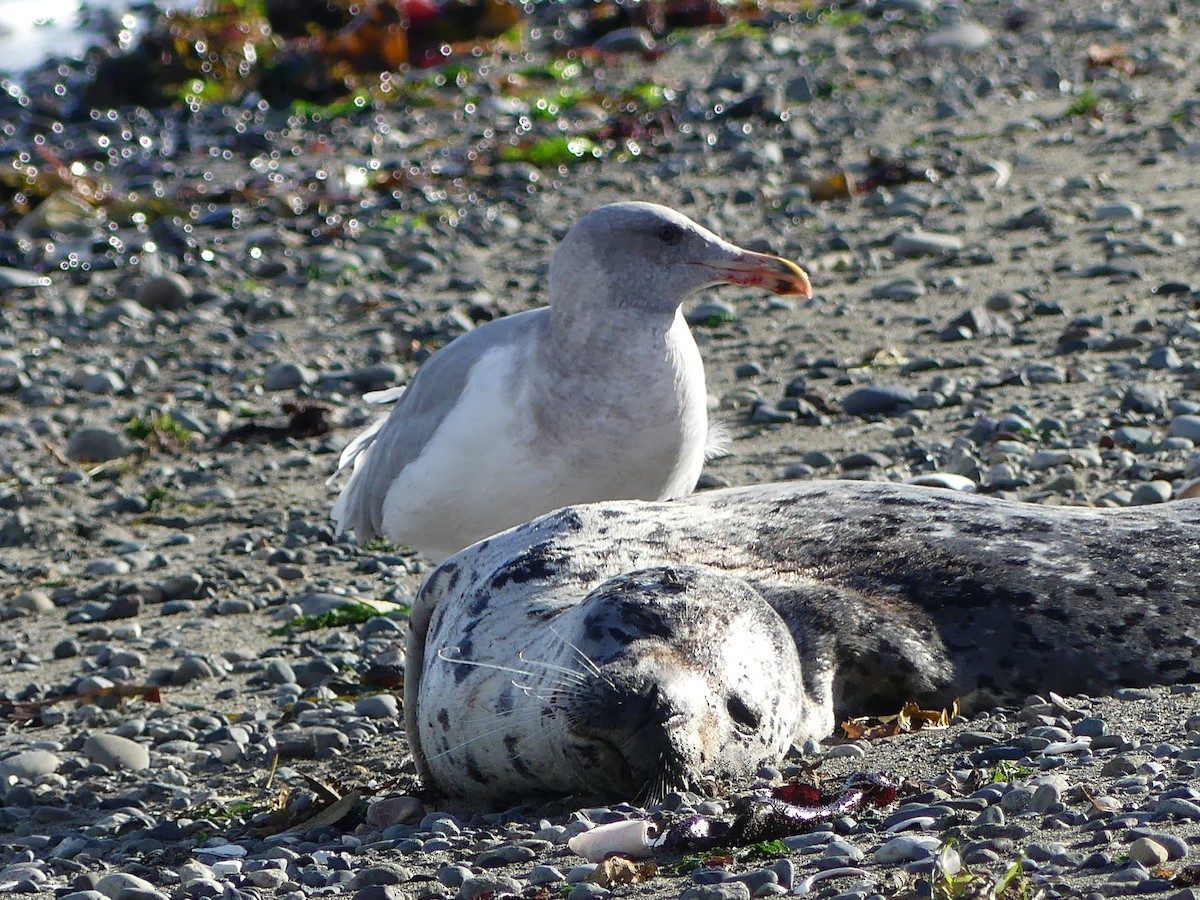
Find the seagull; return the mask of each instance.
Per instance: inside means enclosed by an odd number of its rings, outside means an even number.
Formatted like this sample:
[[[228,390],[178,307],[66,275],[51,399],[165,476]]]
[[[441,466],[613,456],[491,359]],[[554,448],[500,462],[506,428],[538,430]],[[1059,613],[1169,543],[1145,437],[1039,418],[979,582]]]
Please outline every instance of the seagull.
[[[599,207],[577,220],[554,252],[548,270],[548,306],[493,320],[455,339],[428,358],[407,385],[365,397],[396,404],[345,447],[331,482],[347,469],[352,471],[330,514],[339,533],[352,530],[360,544],[379,538],[414,548],[435,563],[480,540],[566,505],[621,499],[665,500],[692,493],[705,460],[708,430],[705,379],[700,354],[681,311],[681,303],[700,289],[723,283],[760,287],[775,294],[812,295],[808,276],[799,266],[783,258],[738,248],[675,210],[647,202],[622,202]]]

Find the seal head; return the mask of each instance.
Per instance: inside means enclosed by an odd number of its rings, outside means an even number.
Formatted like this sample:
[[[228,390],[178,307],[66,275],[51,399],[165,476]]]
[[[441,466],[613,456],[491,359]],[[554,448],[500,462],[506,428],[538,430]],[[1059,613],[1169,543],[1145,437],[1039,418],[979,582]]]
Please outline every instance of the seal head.
[[[601,583],[576,604],[538,617],[537,626],[511,632],[515,610],[501,602],[477,604],[470,629],[459,618],[434,615],[427,640],[432,647],[444,636],[470,634],[470,646],[445,646],[425,663],[419,696],[418,741],[413,745],[420,771],[457,795],[490,801],[550,794],[614,794],[652,801],[675,789],[697,788],[695,773],[719,780],[745,778],[787,750],[808,709],[794,639],[777,613],[747,582],[694,566],[668,566],[630,572]],[[497,711],[482,717],[483,706]],[[455,604],[459,613],[472,607]]]

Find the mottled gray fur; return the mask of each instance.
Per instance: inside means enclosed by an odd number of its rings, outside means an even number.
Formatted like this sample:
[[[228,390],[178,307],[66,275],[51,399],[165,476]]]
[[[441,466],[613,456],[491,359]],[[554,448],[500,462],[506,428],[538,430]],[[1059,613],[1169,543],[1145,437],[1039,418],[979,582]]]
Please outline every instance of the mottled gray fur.
[[[529,777],[513,777],[521,756],[481,748],[464,724],[453,734],[437,728],[435,707],[471,699],[452,696],[454,683],[478,690],[472,679],[508,684],[513,675],[475,668],[465,677],[459,664],[436,658],[437,649],[467,644],[471,653],[502,661],[523,635],[544,633],[586,597],[602,594],[611,579],[636,579],[641,571],[687,583],[695,602],[752,608],[760,597],[779,614],[798,649],[802,689],[770,697],[770,704],[798,709],[793,740],[824,736],[843,715],[894,711],[907,700],[938,706],[957,698],[976,706],[1052,690],[1063,693],[1104,691],[1121,686],[1200,682],[1200,500],[1121,510],[1040,506],[902,485],[836,481],[771,485],[712,492],[669,503],[612,502],[566,509],[476,545],[448,560],[425,583],[414,611],[407,703],[409,736],[423,773],[451,793],[480,797],[536,792]],[[587,691],[577,690],[531,719],[509,710],[473,709],[460,723],[484,716],[517,747],[559,730],[585,743],[597,737],[581,727]],[[627,784],[636,759],[605,757],[610,771],[576,764],[563,756],[544,793],[565,793],[600,783]],[[701,780],[712,762],[677,764],[667,779],[682,784]],[[610,652],[620,635],[593,635],[618,671],[631,664]],[[645,708],[636,727],[663,729],[663,711]],[[728,694],[732,673],[715,671],[709,662],[713,692]],[[598,647],[574,621],[565,637]],[[726,729],[721,741],[739,740],[734,722],[705,726]],[[412,667],[439,684],[439,692],[427,693]],[[713,643],[726,640],[716,617],[709,630]],[[710,707],[726,708],[721,696]]]

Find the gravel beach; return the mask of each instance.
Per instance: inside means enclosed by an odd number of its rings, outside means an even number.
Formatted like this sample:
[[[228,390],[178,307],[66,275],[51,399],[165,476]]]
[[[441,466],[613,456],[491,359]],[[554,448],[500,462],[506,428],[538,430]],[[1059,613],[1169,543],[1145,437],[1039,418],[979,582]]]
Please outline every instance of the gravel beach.
[[[1131,689],[1111,698],[1045,696],[919,734],[805,748],[764,782],[812,766],[831,789],[854,770],[890,771],[902,784],[899,801],[785,841],[785,852],[691,868],[665,856],[643,883],[603,885],[565,841],[595,823],[688,811],[725,816],[732,794],[671,796],[652,810],[569,801],[504,811],[466,809],[419,793],[402,730],[404,611],[429,565],[406,549],[336,537],[327,519],[337,487],[325,486],[342,446],[378,413],[360,395],[404,383],[429,352],[479,322],[540,305],[548,254],[573,220],[601,203],[636,198],[670,205],[740,245],[793,258],[812,274],[814,298],[798,302],[728,286],[686,305],[706,366],[712,416],[732,434],[730,454],[708,464],[701,487],[829,477],[922,481],[1044,503],[1125,506],[1194,496],[1200,472],[1200,101],[1196,98],[1200,24],[1190,1],[1042,7],[1003,0],[942,5],[916,0],[879,0],[818,15],[786,6],[728,26],[674,31],[647,54],[647,34],[617,34],[604,53],[557,53],[570,10],[537,12],[523,45],[500,44],[391,81],[392,100],[289,113],[248,94],[226,103],[100,109],[83,101],[91,76],[85,63],[50,64],[2,84],[0,125],[0,892],[88,898],[217,897],[684,897],[702,900],[811,893],[821,898],[1146,895],[1197,900],[1200,867],[1200,697],[1189,688]],[[304,627],[354,598],[377,604],[378,613],[339,627]]]

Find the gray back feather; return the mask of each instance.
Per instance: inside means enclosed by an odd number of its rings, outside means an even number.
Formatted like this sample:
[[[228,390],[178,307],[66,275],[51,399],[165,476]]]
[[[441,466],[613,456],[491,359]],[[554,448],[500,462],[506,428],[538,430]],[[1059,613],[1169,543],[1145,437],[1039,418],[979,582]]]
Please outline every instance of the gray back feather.
[[[338,530],[353,530],[360,544],[382,535],[383,504],[389,489],[402,470],[419,455],[461,395],[476,363],[491,350],[528,340],[531,333],[549,325],[549,308],[541,308],[520,313],[490,322],[456,339],[430,357],[419,369],[381,427],[376,431],[355,461],[354,471],[334,506],[333,517]]]

